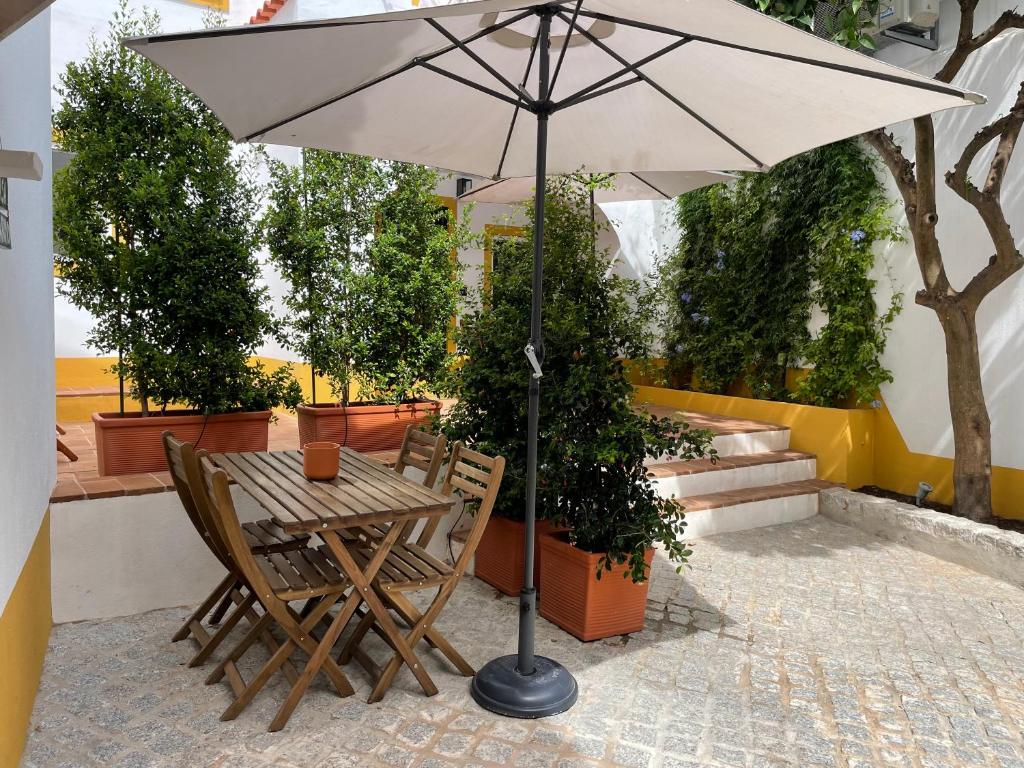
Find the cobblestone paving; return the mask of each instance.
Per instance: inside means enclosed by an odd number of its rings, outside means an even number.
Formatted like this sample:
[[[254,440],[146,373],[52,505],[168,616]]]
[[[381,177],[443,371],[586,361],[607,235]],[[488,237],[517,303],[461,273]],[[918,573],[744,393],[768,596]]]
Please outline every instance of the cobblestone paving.
[[[680,576],[659,556],[651,585],[648,630],[626,639],[583,644],[540,621],[537,649],[565,663],[581,681],[581,702],[569,712],[543,721],[506,721],[479,710],[468,697],[467,683],[436,657],[427,662],[441,694],[427,700],[406,670],[381,704],[365,705],[368,684],[356,666],[347,667],[357,696],[339,700],[318,680],[282,733],[264,731],[284,694],[281,685],[267,690],[233,723],[217,719],[228,702],[226,687],[202,685],[203,671],[183,667],[190,648],[167,641],[185,611],[165,610],[124,619],[55,627],[23,767],[60,766],[216,766],[220,768],[345,768],[349,766],[517,766],[649,766],[656,768],[707,766],[875,766],[1024,768],[1024,591],[818,517],[802,523],[700,540],[691,569]],[[513,650],[516,603],[474,580],[465,581],[438,626],[476,663]]]

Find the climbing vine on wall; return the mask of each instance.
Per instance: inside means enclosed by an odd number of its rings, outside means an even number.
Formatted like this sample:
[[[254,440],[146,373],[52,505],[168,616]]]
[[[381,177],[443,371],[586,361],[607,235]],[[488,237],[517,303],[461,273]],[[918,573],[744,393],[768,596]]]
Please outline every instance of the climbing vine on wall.
[[[742,382],[755,397],[796,401],[827,406],[871,401],[880,384],[892,378],[880,361],[889,327],[902,305],[899,293],[880,314],[874,298],[875,281],[871,276],[877,243],[900,238],[872,161],[852,139],[823,147],[787,160],[764,174],[745,174],[733,184],[713,186],[684,195],[677,201],[677,218],[682,234],[678,250],[661,265],[661,289],[667,311],[663,330],[670,370],[676,381],[703,391],[721,393]],[[807,327],[816,306],[828,319],[815,335]],[[811,372],[794,384],[785,376],[789,367],[808,367]]]

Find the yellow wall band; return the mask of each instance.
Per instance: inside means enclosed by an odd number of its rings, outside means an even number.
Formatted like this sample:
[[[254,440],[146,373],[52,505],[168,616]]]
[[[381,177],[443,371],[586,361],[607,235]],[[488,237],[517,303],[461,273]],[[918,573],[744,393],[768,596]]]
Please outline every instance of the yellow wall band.
[[[45,657],[52,620],[51,606],[50,530],[48,510],[0,620],[0,723],[0,768],[14,768],[18,766],[27,736],[31,716]]]

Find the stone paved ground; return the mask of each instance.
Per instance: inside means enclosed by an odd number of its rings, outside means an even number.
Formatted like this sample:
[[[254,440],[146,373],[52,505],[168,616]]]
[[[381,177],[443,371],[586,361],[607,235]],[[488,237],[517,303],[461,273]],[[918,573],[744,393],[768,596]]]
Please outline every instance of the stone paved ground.
[[[428,663],[441,694],[426,700],[405,670],[383,703],[366,706],[367,683],[356,667],[349,667],[358,695],[338,700],[319,681],[281,734],[264,731],[283,695],[280,686],[263,693],[243,715],[229,724],[217,720],[228,699],[225,688],[202,686],[203,673],[182,666],[189,649],[166,641],[185,611],[166,610],[120,620],[55,627],[23,767],[118,766],[341,768],[348,766],[645,766],[673,768],[700,766],[953,766],[1024,767],[1024,592],[998,581],[819,518],[802,523],[700,540],[691,569],[679,576],[659,557],[651,588],[648,630],[624,640],[581,644],[542,621],[537,646],[576,672],[583,692],[579,705],[562,716],[535,722],[498,719],[474,707],[465,682],[435,658]],[[516,605],[473,579],[462,585],[439,626],[472,661],[513,649]]]

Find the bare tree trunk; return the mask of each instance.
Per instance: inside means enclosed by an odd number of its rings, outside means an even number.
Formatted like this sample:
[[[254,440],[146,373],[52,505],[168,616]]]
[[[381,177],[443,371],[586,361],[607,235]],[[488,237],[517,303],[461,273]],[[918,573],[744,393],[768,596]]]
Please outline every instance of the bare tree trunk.
[[[958,513],[975,520],[982,520],[991,516],[991,423],[983,392],[975,309],[963,306],[964,302],[951,302],[938,313],[945,337],[949,403],[954,439],[954,458],[953,477],[955,497],[955,508]]]

